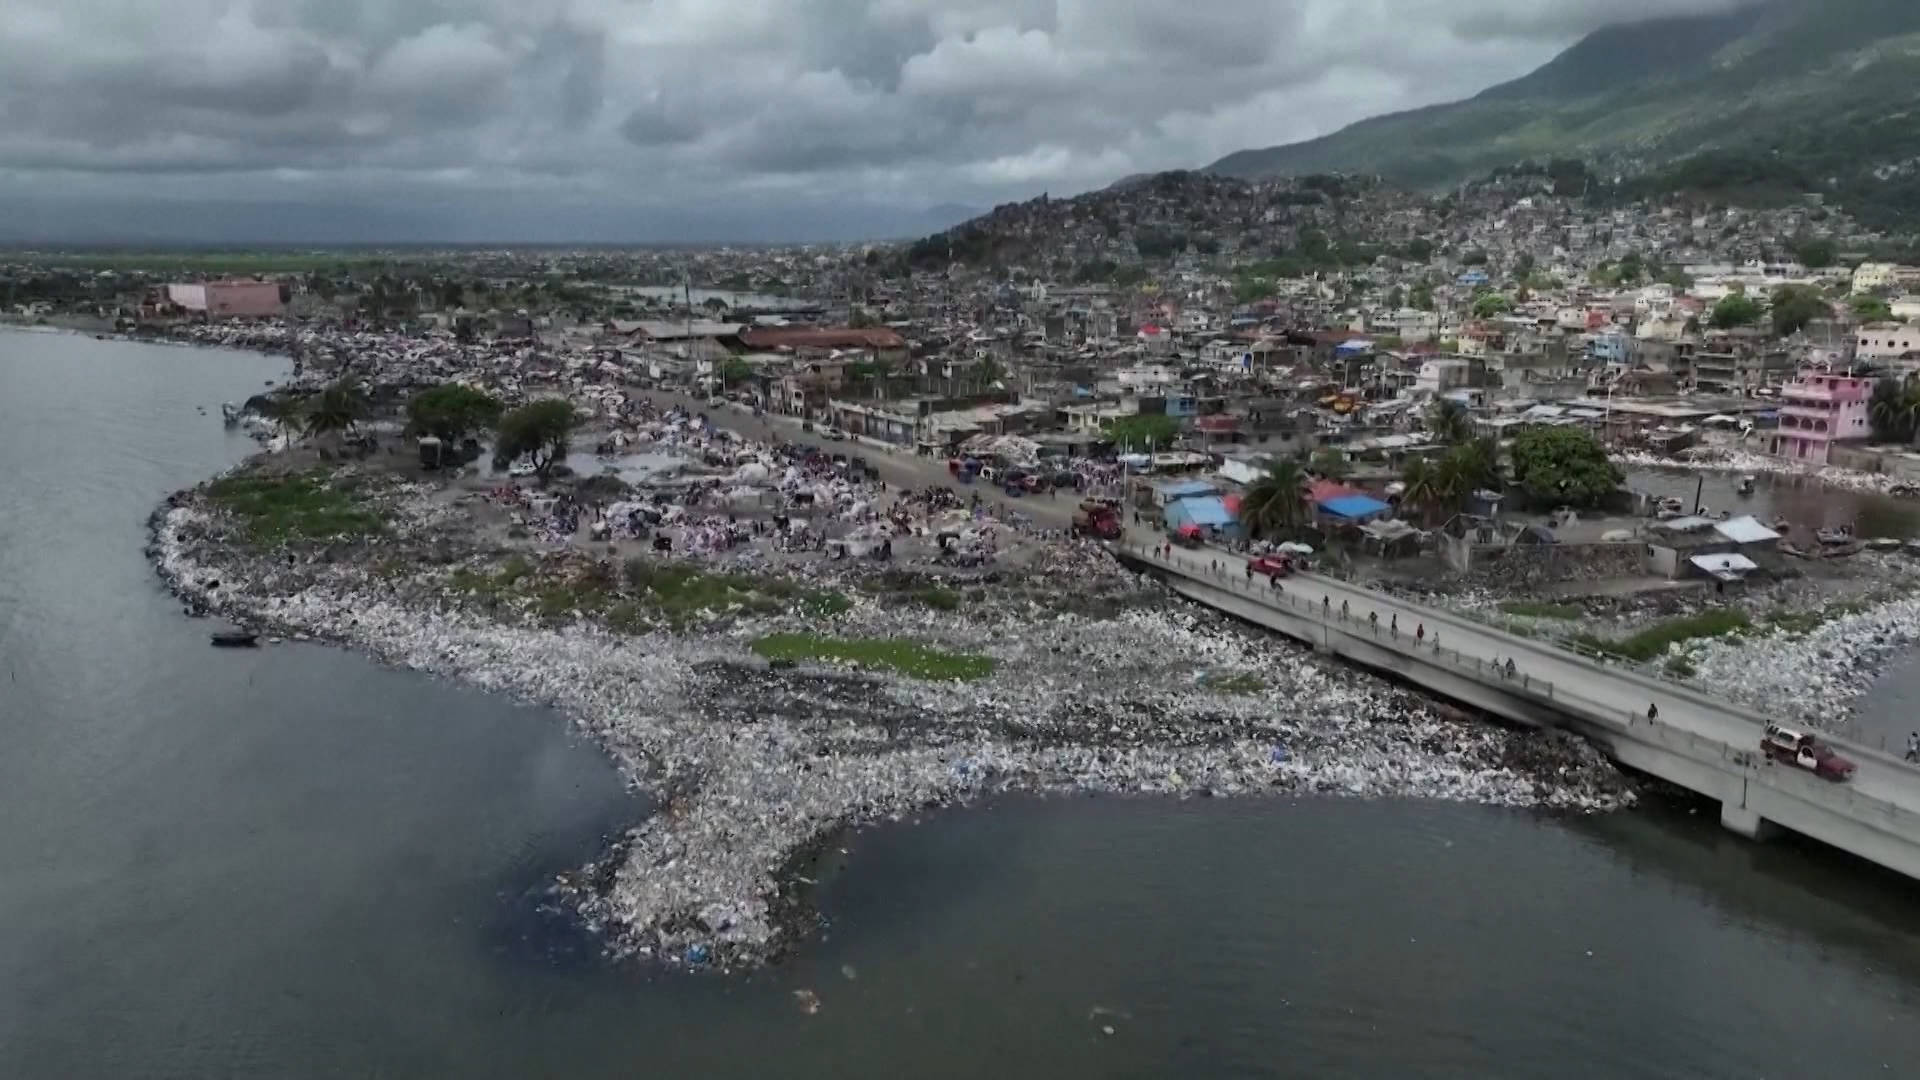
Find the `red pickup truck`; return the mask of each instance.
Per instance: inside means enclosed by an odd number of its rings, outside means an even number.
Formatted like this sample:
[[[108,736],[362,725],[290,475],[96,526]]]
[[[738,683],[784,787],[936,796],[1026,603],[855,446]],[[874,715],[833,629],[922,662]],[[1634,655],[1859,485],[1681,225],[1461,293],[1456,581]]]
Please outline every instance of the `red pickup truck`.
[[[1287,577],[1293,573],[1294,568],[1291,560],[1283,555],[1269,555],[1258,557],[1250,561],[1249,566],[1253,572],[1271,577]]]

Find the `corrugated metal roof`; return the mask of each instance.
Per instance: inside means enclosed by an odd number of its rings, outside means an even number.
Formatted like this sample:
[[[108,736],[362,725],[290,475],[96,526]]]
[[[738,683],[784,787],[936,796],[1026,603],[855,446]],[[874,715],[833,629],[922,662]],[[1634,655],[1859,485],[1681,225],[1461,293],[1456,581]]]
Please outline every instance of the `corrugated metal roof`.
[[[1752,514],[1743,516],[1719,523],[1714,526],[1716,532],[1735,543],[1741,544],[1770,542],[1780,539],[1779,533],[1761,523]]]

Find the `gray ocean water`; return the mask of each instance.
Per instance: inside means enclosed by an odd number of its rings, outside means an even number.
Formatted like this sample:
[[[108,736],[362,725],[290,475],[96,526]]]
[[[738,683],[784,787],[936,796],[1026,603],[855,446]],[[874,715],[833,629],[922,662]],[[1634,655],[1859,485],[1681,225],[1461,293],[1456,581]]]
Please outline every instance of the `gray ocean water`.
[[[0,332],[0,1077],[983,1077],[1832,1077],[1920,1075],[1920,890],[1839,857],[1790,844],[1755,848],[1678,806],[1584,819],[1419,802],[1022,799],[859,833],[831,846],[815,868],[825,928],[786,963],[748,978],[669,975],[602,964],[592,941],[540,907],[544,882],[598,853],[606,835],[641,812],[596,748],[571,737],[562,718],[313,646],[218,652],[160,589],[139,550],[154,503],[252,449],[220,428],[217,403],[244,398],[281,371],[273,358]],[[822,1006],[806,1016],[792,994],[805,988]]]

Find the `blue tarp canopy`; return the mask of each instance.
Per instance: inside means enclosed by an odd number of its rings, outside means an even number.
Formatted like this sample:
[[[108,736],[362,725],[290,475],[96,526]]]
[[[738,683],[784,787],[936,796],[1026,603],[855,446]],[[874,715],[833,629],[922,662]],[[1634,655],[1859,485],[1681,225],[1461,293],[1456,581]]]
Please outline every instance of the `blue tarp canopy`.
[[[1318,505],[1325,512],[1344,519],[1360,521],[1392,511],[1390,505],[1381,501],[1365,495],[1345,495],[1321,501]]]
[[[1227,508],[1227,501],[1217,496],[1195,500],[1182,500],[1168,504],[1164,519],[1168,529],[1174,530],[1191,525],[1202,528],[1216,528],[1222,532],[1234,532],[1240,524],[1231,510]]]

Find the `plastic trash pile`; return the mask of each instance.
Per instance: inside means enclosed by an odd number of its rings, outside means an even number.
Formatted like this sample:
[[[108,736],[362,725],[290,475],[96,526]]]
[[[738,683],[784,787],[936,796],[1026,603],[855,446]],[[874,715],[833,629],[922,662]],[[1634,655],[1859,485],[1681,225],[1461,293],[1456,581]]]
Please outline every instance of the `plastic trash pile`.
[[[1908,597],[1834,619],[1804,634],[1776,631],[1766,635],[1695,643],[1677,649],[1695,668],[1691,681],[1775,715],[1784,715],[1837,734],[1848,734],[1858,701],[1884,672],[1888,661],[1920,644],[1920,598]]]

